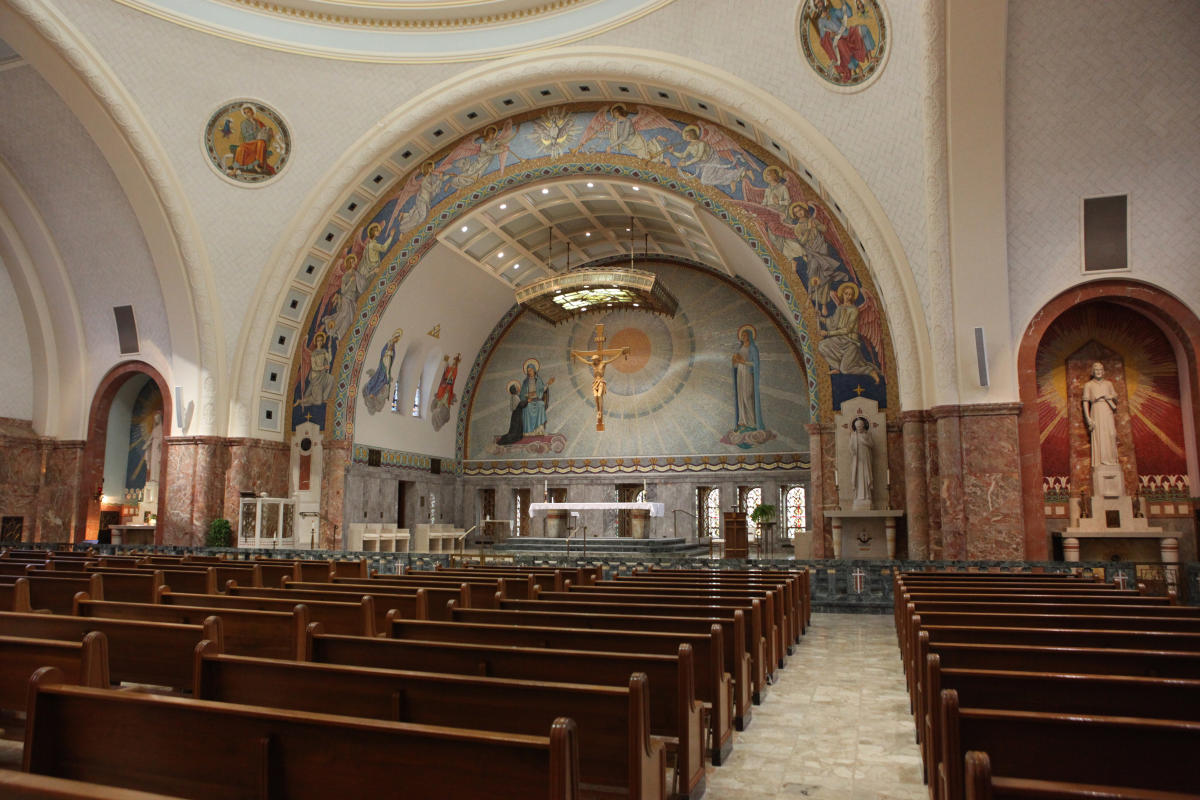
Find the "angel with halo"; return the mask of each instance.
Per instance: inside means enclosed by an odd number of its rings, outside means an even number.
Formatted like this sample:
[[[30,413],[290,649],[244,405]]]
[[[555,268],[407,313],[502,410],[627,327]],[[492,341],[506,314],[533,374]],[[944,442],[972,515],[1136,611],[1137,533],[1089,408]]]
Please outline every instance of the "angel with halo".
[[[680,170],[688,169],[702,183],[712,186],[729,186],[729,194],[735,194],[738,184],[751,170],[741,162],[743,149],[729,136],[715,128],[703,128],[697,123],[685,127],[682,132],[684,148],[678,151],[672,150],[671,154],[680,159],[677,166]]]
[[[486,174],[494,159],[499,157],[499,168],[502,174],[510,155],[515,163],[521,159],[510,149],[517,132],[510,120],[505,122],[502,128],[492,125],[487,126],[480,136],[464,140],[441,162],[443,171],[448,166],[456,171],[449,181],[451,187],[455,189],[464,188],[474,183]]]

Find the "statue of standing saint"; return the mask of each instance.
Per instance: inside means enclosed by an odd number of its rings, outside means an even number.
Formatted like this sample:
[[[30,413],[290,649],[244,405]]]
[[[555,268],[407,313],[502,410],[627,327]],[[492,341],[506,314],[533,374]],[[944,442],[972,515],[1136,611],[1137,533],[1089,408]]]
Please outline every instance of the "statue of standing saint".
[[[858,509],[871,507],[873,495],[873,441],[869,422],[864,416],[858,416],[853,419],[848,437],[850,464],[853,492],[853,507]]]
[[[1104,367],[1099,361],[1092,364],[1091,379],[1083,386],[1082,407],[1086,426],[1090,436],[1091,456],[1092,467],[1118,465],[1117,439],[1115,420],[1117,397],[1113,383],[1104,377]]]

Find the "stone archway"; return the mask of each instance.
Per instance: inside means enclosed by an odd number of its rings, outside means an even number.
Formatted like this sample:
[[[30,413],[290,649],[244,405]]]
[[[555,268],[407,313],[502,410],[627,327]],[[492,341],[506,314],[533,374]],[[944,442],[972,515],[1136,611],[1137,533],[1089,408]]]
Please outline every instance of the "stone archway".
[[[172,421],[172,396],[164,378],[153,366],[141,361],[129,361],[116,366],[104,376],[93,397],[88,418],[87,436],[84,447],[79,480],[80,487],[74,541],[94,538],[99,529],[100,497],[103,482],[110,411],[118,391],[130,380],[138,376],[146,376],[157,387],[162,399],[162,431],[169,431]],[[156,515],[165,527],[169,483],[167,479],[168,446],[164,439],[157,467],[157,475],[161,476]],[[162,526],[156,531],[155,544],[162,543]]]
[[[1198,479],[1197,437],[1200,432],[1200,319],[1183,303],[1158,287],[1126,280],[1102,280],[1075,287],[1054,297],[1034,315],[1021,340],[1018,352],[1018,380],[1022,406],[1018,421],[1021,461],[1021,480],[1026,528],[1025,555],[1029,560],[1047,560],[1050,554],[1044,503],[1042,453],[1038,403],[1037,356],[1045,335],[1053,323],[1068,311],[1096,301],[1106,301],[1124,306],[1140,314],[1160,329],[1175,349],[1178,364],[1184,436],[1191,485],[1196,487]]]

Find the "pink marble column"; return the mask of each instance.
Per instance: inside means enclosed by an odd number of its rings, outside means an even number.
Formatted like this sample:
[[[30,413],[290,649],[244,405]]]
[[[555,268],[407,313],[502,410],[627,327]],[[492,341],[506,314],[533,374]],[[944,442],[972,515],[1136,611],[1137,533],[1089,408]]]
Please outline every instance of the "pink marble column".
[[[981,404],[977,405],[940,407],[930,410],[938,433],[937,453],[940,478],[939,500],[943,541],[943,558],[957,560],[1022,560],[1026,557],[1017,422],[1020,404]]]
[[[343,440],[328,440],[323,443],[323,461],[321,499],[320,546],[324,549],[340,549],[344,541],[345,493],[345,482],[347,470],[351,461],[352,451],[350,442]]]
[[[833,558],[833,536],[829,518],[823,512],[825,508],[834,509],[837,505],[837,490],[835,484],[836,462],[833,428],[831,424],[811,423],[806,426],[809,435],[811,487],[813,558]]]
[[[160,483],[160,508],[165,510],[160,518],[156,537],[159,544],[181,546],[203,546],[208,524],[223,514],[226,459],[224,440],[219,437],[173,437],[165,439],[168,463],[165,483]]]
[[[225,517],[231,521],[236,531],[239,508],[240,493],[244,491],[253,492],[257,495],[265,492],[272,497],[289,497],[289,464],[290,448],[286,443],[247,438],[232,438],[225,441],[228,447],[228,469],[225,476],[223,505]]]
[[[79,441],[48,441],[43,448],[41,478],[37,503],[37,526],[36,541],[57,542],[69,542],[72,538],[81,491],[80,483],[85,442]]]
[[[904,477],[904,498],[903,507],[906,513],[908,548],[905,557],[913,559],[926,559],[930,557],[929,528],[929,498],[928,493],[926,439],[925,432],[927,416],[924,411],[910,411],[900,413],[902,448],[902,473]]]

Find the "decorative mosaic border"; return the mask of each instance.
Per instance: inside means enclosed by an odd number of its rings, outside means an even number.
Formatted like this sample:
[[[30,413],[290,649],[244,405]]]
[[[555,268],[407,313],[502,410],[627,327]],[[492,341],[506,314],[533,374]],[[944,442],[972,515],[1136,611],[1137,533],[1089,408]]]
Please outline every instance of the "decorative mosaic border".
[[[782,454],[678,456],[581,459],[537,459],[502,461],[480,460],[462,462],[462,476],[467,477],[499,477],[535,475],[681,474],[685,473],[748,472],[794,470],[810,470],[811,462],[808,452]]]
[[[353,446],[351,463],[368,464],[370,451],[375,450],[380,452],[381,456],[380,466],[413,469],[428,471],[433,460],[440,460],[442,473],[461,474],[461,463],[453,459],[436,457],[424,454],[373,447],[357,443]]]

